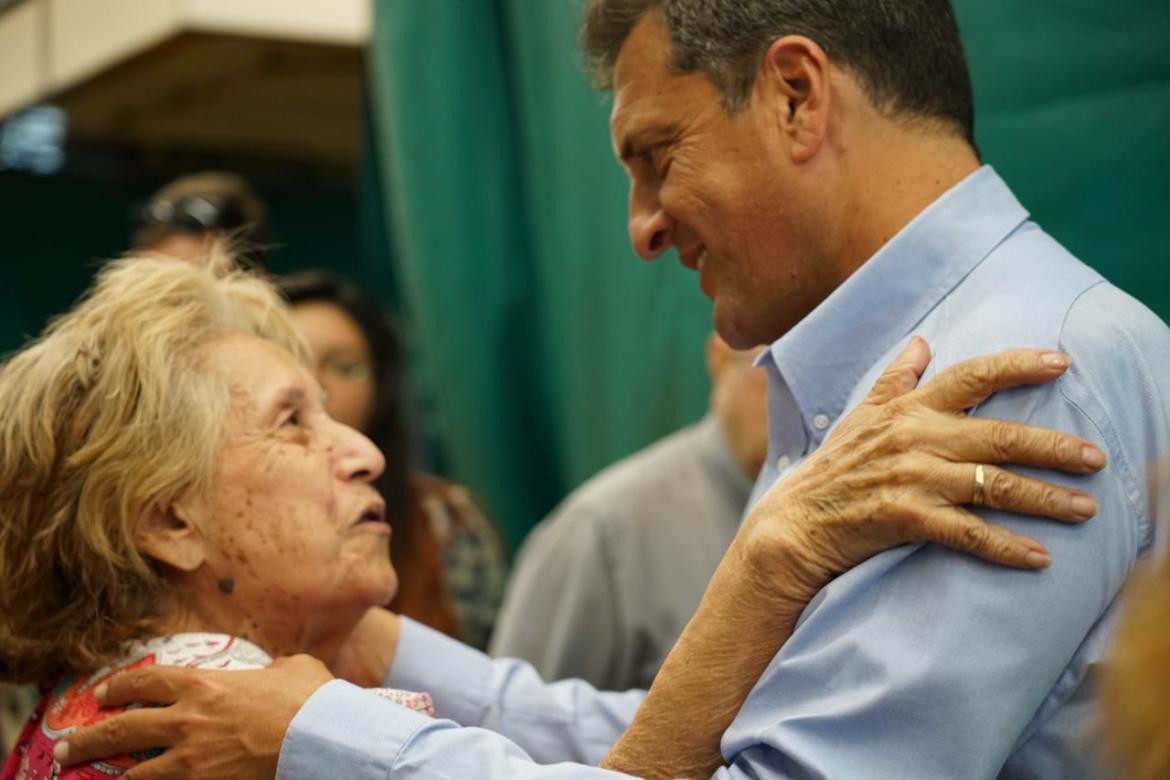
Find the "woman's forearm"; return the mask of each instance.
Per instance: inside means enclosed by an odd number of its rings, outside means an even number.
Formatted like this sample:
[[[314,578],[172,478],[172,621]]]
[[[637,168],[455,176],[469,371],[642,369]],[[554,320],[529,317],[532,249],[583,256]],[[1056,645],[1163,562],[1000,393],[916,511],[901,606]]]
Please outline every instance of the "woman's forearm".
[[[813,593],[797,578],[767,581],[755,576],[753,559],[742,536],[734,542],[716,571],[697,610],[658,673],[648,695],[629,728],[603,761],[601,766],[648,778],[683,778],[706,777],[723,764],[719,740],[764,669],[791,634],[801,611]]]

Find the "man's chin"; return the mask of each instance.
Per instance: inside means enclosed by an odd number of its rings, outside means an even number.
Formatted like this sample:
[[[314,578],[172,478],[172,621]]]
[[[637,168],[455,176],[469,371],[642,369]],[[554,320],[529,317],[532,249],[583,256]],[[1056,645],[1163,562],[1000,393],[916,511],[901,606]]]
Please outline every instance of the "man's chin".
[[[733,348],[739,350],[748,350],[770,342],[759,337],[750,326],[732,312],[728,312],[726,306],[720,306],[716,300],[713,312],[713,321],[714,327],[720,338]]]

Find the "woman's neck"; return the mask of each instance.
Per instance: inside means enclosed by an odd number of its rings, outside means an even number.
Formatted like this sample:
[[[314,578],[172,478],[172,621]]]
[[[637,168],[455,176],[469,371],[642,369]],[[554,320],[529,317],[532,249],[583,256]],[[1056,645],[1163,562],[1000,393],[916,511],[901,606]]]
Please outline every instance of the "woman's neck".
[[[250,604],[229,588],[217,588],[216,595],[174,600],[156,624],[156,634],[163,635],[197,632],[226,634],[248,640],[275,658],[302,653],[312,655],[328,665],[335,657],[344,642],[366,610],[358,608],[347,610],[327,609],[315,610],[299,608],[293,605],[281,606],[267,600],[264,609]]]

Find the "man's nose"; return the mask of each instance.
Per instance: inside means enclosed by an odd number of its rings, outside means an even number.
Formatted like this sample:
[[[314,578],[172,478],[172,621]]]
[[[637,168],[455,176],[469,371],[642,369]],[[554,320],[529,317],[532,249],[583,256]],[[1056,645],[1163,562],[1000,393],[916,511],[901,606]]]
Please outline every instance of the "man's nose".
[[[631,193],[629,208],[629,231],[631,243],[636,253],[644,260],[654,260],[673,245],[676,222],[661,207],[656,198],[639,192],[636,187]]]

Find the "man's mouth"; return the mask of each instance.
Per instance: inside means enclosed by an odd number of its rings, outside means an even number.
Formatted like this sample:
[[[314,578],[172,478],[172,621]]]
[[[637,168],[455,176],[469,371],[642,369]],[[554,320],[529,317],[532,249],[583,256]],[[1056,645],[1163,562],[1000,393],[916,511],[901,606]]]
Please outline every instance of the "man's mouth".
[[[701,271],[706,259],[707,252],[706,247],[701,245],[694,248],[683,251],[679,250],[679,258],[682,265],[692,270]]]

